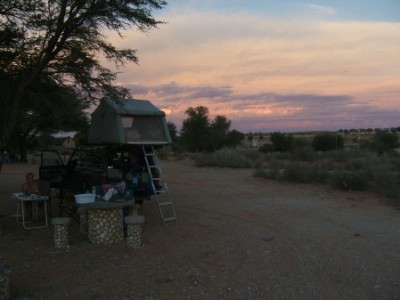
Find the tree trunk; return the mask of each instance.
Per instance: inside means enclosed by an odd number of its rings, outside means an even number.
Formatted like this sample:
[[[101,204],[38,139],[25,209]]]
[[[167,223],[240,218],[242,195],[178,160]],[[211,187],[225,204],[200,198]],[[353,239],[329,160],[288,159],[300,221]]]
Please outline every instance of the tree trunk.
[[[9,144],[10,138],[15,129],[17,119],[21,105],[21,100],[24,94],[27,89],[32,83],[34,78],[34,74],[30,74],[32,75],[27,78],[23,79],[19,85],[14,95],[12,95],[10,100],[11,106],[10,112],[6,119],[8,119],[5,125],[2,140],[2,146],[7,150]]]

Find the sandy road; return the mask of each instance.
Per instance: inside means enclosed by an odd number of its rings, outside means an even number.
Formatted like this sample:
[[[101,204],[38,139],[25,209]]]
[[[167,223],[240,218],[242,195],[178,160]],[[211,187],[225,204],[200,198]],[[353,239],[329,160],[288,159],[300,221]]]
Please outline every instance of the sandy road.
[[[143,248],[137,251],[128,250],[124,243],[108,246],[91,245],[78,232],[78,224],[72,224],[70,239],[71,249],[69,253],[58,253],[52,248],[52,229],[26,231],[9,216],[16,208],[7,201],[7,195],[19,185],[18,181],[31,166],[20,166],[4,169],[0,175],[2,228],[1,263],[12,267],[11,288],[14,297],[28,295],[34,299],[169,299],[400,299],[400,211],[385,204],[383,198],[371,193],[346,192],[334,191],[325,186],[280,183],[254,178],[251,170],[197,168],[184,161],[162,162],[164,174],[174,199],[178,217],[177,225],[162,226],[153,202],[145,202],[139,213],[147,217],[143,229]]]

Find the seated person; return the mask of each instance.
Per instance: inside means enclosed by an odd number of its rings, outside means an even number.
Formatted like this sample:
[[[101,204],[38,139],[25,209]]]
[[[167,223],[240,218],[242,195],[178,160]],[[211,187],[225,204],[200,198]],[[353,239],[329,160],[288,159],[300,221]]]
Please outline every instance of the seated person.
[[[38,183],[34,178],[34,174],[31,172],[30,172],[26,174],[26,181],[21,187],[22,192],[26,195],[34,194],[38,194],[39,192],[39,188]],[[27,210],[28,214],[32,214],[32,201],[24,201],[25,206],[26,212]]]
[[[27,194],[25,195],[34,194],[38,194],[39,190],[38,182],[34,179],[34,174],[30,172],[26,174],[26,181],[24,184],[23,183],[21,188],[23,193]]]

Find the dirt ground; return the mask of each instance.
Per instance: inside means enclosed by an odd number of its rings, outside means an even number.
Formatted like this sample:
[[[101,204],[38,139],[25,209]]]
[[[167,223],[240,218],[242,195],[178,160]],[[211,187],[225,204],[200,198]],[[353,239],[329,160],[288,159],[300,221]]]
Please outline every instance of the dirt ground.
[[[145,202],[138,212],[147,218],[142,228],[143,247],[139,250],[127,249],[125,242],[106,246],[90,244],[85,236],[79,233],[79,223],[73,222],[69,228],[70,252],[57,252],[53,246],[53,231],[51,227],[26,231],[15,219],[16,205],[10,198],[10,193],[18,191],[27,171],[38,172],[38,165],[6,164],[0,174],[0,219],[1,225],[0,264],[10,268],[10,290],[12,299],[400,299],[400,210],[386,204],[383,197],[370,193],[335,191],[326,186],[283,183],[252,177],[253,170],[197,168],[187,161],[163,161],[162,168],[175,203],[178,220],[176,225],[163,226],[153,200]],[[53,198],[53,210],[57,205],[57,199]]]

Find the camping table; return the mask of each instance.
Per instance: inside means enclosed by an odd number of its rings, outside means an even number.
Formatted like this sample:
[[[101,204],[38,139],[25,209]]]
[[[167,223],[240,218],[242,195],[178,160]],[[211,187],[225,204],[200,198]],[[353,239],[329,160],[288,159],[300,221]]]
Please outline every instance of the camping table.
[[[136,210],[139,206],[134,200],[124,201],[118,202],[120,201],[110,202],[101,200],[92,203],[82,204],[77,204],[78,207],[86,208],[88,216],[88,237],[90,242],[94,244],[109,244],[121,242],[124,238],[123,225],[123,207],[131,207]]]
[[[13,196],[13,197],[17,202],[17,215],[16,213],[17,222],[19,221],[19,217],[22,216],[22,220],[23,226],[26,229],[30,229],[47,227],[48,225],[47,206],[47,202],[50,198],[47,196],[41,196],[33,194],[29,195],[25,195],[17,193],[16,192]],[[26,219],[25,204],[25,202],[32,202],[32,222],[36,219],[34,215],[38,213],[34,211],[34,206],[35,204],[37,210],[37,206],[39,203],[39,201],[43,201],[44,205],[44,212],[45,222],[43,225],[35,226],[36,225],[31,226],[27,226],[28,223]],[[21,205],[21,215],[19,215],[19,208]]]

